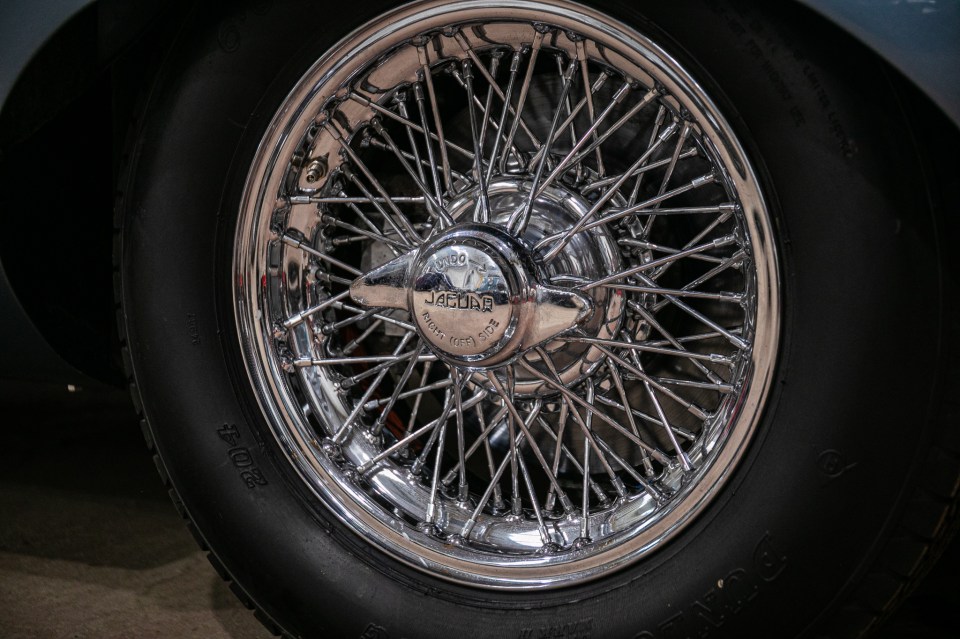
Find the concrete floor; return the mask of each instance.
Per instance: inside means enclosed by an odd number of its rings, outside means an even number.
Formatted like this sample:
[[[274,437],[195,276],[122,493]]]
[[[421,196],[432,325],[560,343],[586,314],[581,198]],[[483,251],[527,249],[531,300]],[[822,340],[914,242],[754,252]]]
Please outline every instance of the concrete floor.
[[[0,639],[150,639],[155,638],[256,639],[270,636],[219,579],[177,516],[156,474],[125,396],[114,389],[88,388],[78,393],[67,393],[63,387],[0,383],[0,553]],[[960,543],[954,543],[923,585],[879,636],[883,639],[946,639],[960,636]]]
[[[4,402],[0,426],[4,443],[0,450],[0,637],[7,639],[219,638],[254,639],[271,636],[235,598],[207,561],[173,509],[144,446],[130,408],[122,394],[102,392],[59,395],[53,405],[39,397]]]

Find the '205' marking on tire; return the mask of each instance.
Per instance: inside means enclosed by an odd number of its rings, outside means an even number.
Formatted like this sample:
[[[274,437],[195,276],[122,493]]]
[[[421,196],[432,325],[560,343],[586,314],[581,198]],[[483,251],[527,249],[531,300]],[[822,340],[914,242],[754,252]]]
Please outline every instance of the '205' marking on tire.
[[[227,453],[233,465],[247,488],[254,489],[259,486],[266,486],[268,482],[254,462],[253,457],[247,447],[238,445],[242,435],[234,424],[223,424],[217,431],[218,436],[230,446]]]

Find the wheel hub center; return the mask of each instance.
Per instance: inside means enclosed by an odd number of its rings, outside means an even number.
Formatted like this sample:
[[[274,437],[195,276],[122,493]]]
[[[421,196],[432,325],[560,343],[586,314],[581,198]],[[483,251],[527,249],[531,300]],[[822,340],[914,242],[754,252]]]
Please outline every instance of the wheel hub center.
[[[512,342],[519,322],[519,305],[531,278],[517,256],[517,248],[488,230],[462,228],[444,237],[423,251],[413,270],[413,280],[409,288],[409,305],[415,322],[424,338],[435,348],[451,359],[467,363],[483,364],[496,357]]]
[[[472,368],[484,368],[502,364],[540,343],[576,325],[591,315],[593,304],[590,298],[574,290],[546,285],[526,246],[502,227],[494,224],[467,223],[455,226],[417,250],[400,256],[357,279],[351,286],[351,295],[356,302],[369,307],[401,308],[410,312],[418,331],[436,354],[451,363]]]

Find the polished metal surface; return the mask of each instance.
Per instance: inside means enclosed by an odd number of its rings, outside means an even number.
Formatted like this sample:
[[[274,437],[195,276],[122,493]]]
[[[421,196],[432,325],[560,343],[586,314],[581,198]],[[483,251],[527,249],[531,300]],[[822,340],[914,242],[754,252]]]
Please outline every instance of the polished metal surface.
[[[350,287],[350,295],[358,304],[371,308],[398,308],[410,313],[421,336],[434,352],[451,363],[475,368],[499,365],[576,326],[592,314],[591,299],[575,291],[543,284],[530,249],[498,225],[465,224],[456,226],[419,250],[400,256],[356,279]]]
[[[280,105],[248,173],[236,234],[233,275],[238,333],[248,374],[267,421],[296,474],[342,523],[389,556],[438,577],[478,587],[509,589],[551,588],[592,580],[656,550],[690,523],[722,488],[756,431],[776,360],[779,332],[777,259],[769,217],[757,179],[733,129],[693,76],[652,40],[603,14],[563,0],[426,1],[396,9],[353,33],[312,66]]]

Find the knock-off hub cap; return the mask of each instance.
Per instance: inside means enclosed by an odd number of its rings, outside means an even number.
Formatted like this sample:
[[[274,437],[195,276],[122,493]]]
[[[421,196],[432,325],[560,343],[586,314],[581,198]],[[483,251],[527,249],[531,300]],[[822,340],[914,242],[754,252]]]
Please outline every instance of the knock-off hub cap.
[[[404,254],[355,280],[349,294],[359,304],[369,307],[398,308],[409,311],[419,332],[433,351],[445,361],[474,368],[484,368],[504,363],[586,320],[593,313],[591,299],[575,290],[546,285],[528,247],[500,226],[484,224],[464,224],[450,229],[418,250]]]

